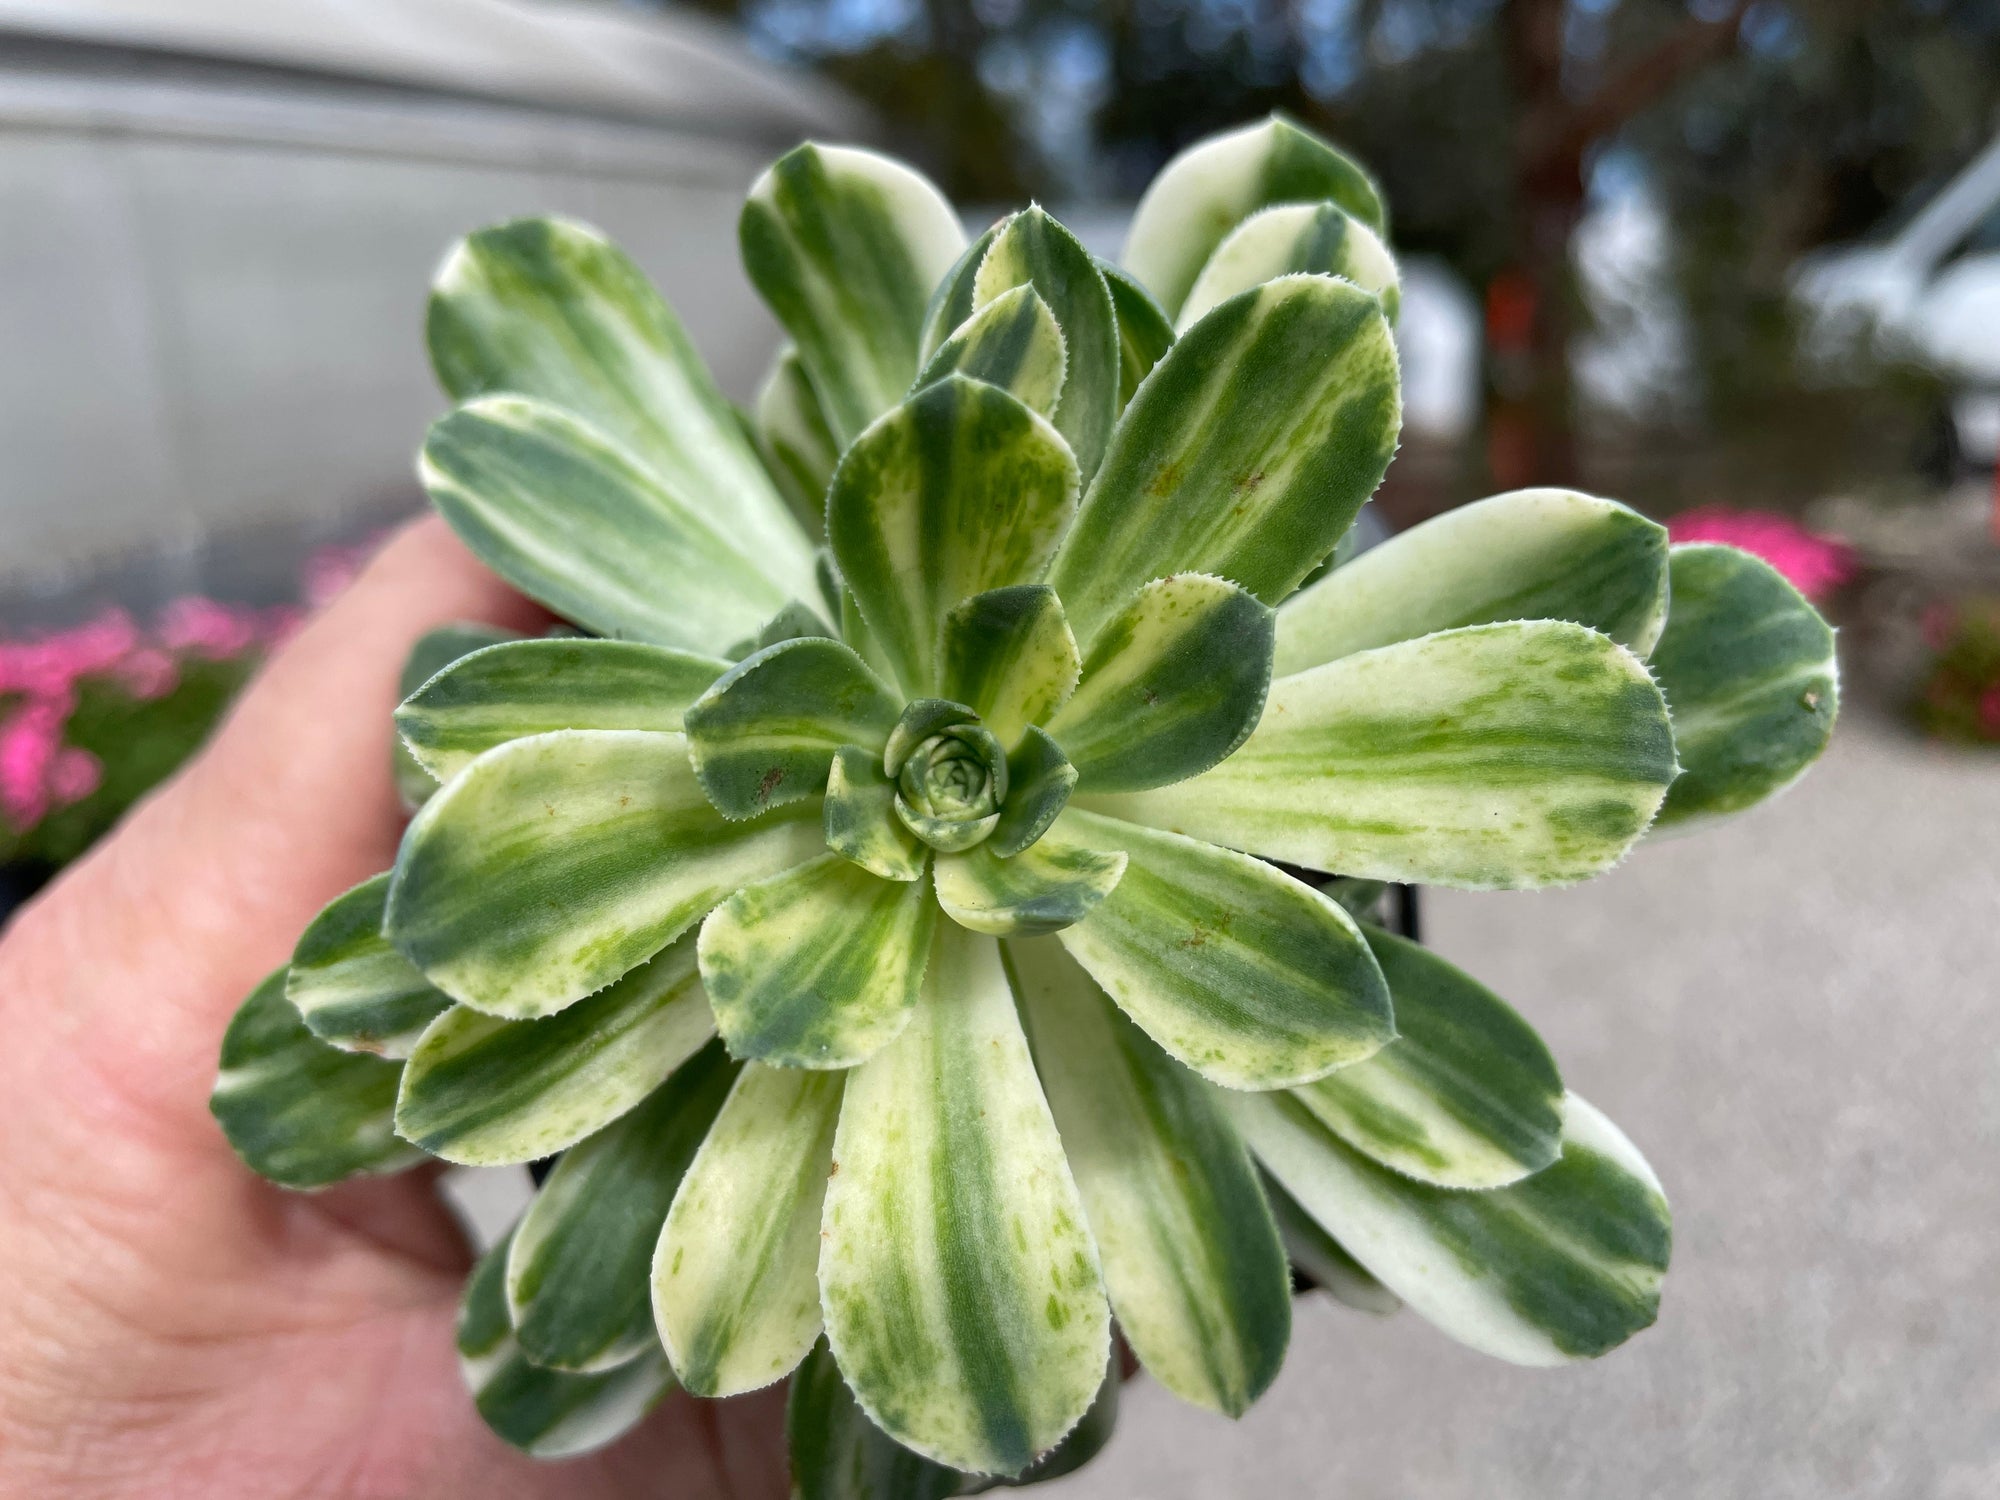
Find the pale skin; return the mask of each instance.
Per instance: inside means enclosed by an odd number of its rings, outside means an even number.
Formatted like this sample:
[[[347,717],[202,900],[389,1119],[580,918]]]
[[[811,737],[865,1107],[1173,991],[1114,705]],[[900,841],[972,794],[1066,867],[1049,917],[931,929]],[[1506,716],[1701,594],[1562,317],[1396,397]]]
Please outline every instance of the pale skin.
[[[14,921],[0,942],[0,1485],[0,1495],[56,1500],[203,1500],[698,1497],[783,1496],[782,1387],[720,1404],[676,1395],[630,1436],[595,1456],[549,1465],[513,1452],[485,1429],[462,1388],[451,1331],[469,1251],[423,1172],[300,1195],[263,1183],[234,1157],[206,1109],[221,1036],[233,1011],[328,899],[391,864],[402,821],[389,772],[389,722],[401,660],[425,629],[463,619],[535,630],[547,618],[487,574],[436,520],[399,533],[349,591],[293,638],[252,685],[210,747]]]

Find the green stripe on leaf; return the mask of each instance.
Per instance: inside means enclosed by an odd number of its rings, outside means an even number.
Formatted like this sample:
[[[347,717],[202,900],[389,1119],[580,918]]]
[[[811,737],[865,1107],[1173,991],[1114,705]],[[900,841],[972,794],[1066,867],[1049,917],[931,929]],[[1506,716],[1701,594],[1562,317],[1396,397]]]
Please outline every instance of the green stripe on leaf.
[[[1286,274],[1305,273],[1334,275],[1378,296],[1385,316],[1393,325],[1400,305],[1399,277],[1394,259],[1373,230],[1330,201],[1313,204],[1284,204],[1260,210],[1238,225],[1208,259],[1180,311],[1177,323],[1184,330],[1216,305],[1243,291]]]
[[[1082,668],[1079,652],[1054,591],[1044,584],[1021,584],[993,590],[968,598],[949,611],[943,625],[941,683],[947,697],[971,708],[1003,745],[1013,746],[1027,726],[1044,724],[1074,691]]]
[[[517,638],[514,632],[476,624],[460,623],[439,627],[425,633],[411,647],[399,676],[399,695],[405,699],[454,662],[477,650]],[[409,811],[419,808],[437,790],[437,779],[417,761],[399,737],[392,748],[392,768],[399,797]]]
[[[1098,263],[1112,296],[1119,329],[1120,355],[1119,409],[1122,414],[1140,383],[1164,355],[1175,339],[1173,324],[1145,288],[1129,274],[1101,259]]]
[[[826,490],[841,449],[828,423],[823,408],[794,346],[787,345],[778,355],[756,398],[754,420],[759,446],[768,471],[801,522],[816,537],[822,530]]]
[[[915,384],[919,389],[953,373],[999,386],[1045,417],[1053,413],[1065,388],[1067,354],[1063,333],[1047,303],[1029,286],[1018,286],[987,303],[951,335],[928,359]]]
[[[830,769],[824,805],[823,827],[827,846],[864,869],[891,881],[916,881],[921,877],[930,850],[904,824],[893,808],[898,796],[897,783],[884,772],[879,757],[849,745],[836,753]]]
[[[435,989],[381,933],[390,876],[386,871],[330,902],[304,930],[294,950],[284,993],[316,1037],[343,1049],[402,1059],[426,1026],[452,1004],[450,997]]]
[[[992,850],[990,842],[961,854],[939,855],[934,871],[938,904],[953,921],[971,930],[996,935],[1050,934],[1081,920],[1113,891],[1128,862],[1124,853],[1094,850],[1056,838],[1044,838],[1017,854],[1004,858]]]

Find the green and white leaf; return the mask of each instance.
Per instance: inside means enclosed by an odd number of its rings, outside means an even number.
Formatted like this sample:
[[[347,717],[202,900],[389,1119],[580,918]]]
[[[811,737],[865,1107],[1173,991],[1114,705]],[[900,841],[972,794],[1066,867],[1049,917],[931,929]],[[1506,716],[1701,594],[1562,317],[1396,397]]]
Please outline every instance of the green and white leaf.
[[[974,284],[974,306],[983,309],[1014,288],[1031,284],[1059,323],[1067,354],[1067,371],[1052,421],[1075,456],[1082,482],[1087,484],[1101,461],[1119,411],[1120,353],[1116,314],[1109,289],[1092,256],[1069,230],[1037,206],[1013,215],[1000,226],[978,268]]]
[[[1063,332],[1051,310],[1032,287],[1023,284],[986,303],[929,357],[915,384],[919,389],[953,372],[1001,387],[1045,417],[1053,414],[1065,388],[1067,354]]]
[[[1118,1326],[1148,1372],[1183,1400],[1237,1417],[1265,1390],[1282,1364],[1290,1332],[1290,1288],[1285,1255],[1243,1142],[1198,1080],[1166,1055],[1119,1011],[1057,942],[1042,940],[1006,944],[1010,976],[1022,1006],[1040,1074],[1085,1206]]]
[[[1044,584],[1020,584],[988,591],[964,600],[946,614],[943,629],[942,689],[947,698],[969,706],[1003,745],[1014,746],[1027,726],[1044,724],[1075,690],[1081,670],[1081,657],[1055,592]]]
[[[1275,672],[1282,677],[1359,652],[1462,626],[1532,619],[1566,620],[1598,630],[1642,657],[1651,652],[1668,617],[1668,544],[1665,529],[1619,503],[1563,489],[1529,489],[1498,495],[1438,516],[1363,553],[1287,600],[1278,613]]]
[[[440,781],[449,780],[484,751],[510,741],[562,729],[680,731],[684,712],[729,666],[722,659],[635,642],[556,638],[507,642],[462,656],[408,694],[394,716],[402,741],[423,767]]]
[[[952,1468],[931,1461],[896,1442],[870,1419],[852,1393],[827,1345],[820,1343],[809,1352],[793,1377],[788,1394],[786,1429],[795,1500],[941,1500],[959,1493],[966,1476]]]
[[[1354,922],[1337,903],[1270,865],[1229,850],[1071,808],[1050,835],[1130,856],[1118,888],[1082,921],[1061,931],[1059,940],[1130,1017],[1174,1058],[1228,1088],[1269,1089],[1299,1084],[1369,1056],[1394,1037],[1390,997],[1378,965]]]
[[[1387,237],[1386,211],[1379,190],[1361,167],[1329,144],[1279,114],[1262,122],[1211,136],[1178,154],[1155,178],[1136,208],[1120,260],[1170,313],[1177,313],[1213,252],[1236,227],[1259,209],[1282,203],[1315,203],[1328,199],[1383,238]]]
[[[394,1172],[421,1162],[422,1155],[396,1138],[391,1121],[401,1066],[389,1060],[340,1050],[313,1036],[285,996],[286,974],[282,968],[265,979],[239,1007],[225,1032],[209,1107],[235,1153],[258,1174],[289,1188],[317,1188],[357,1174]]]
[[[825,797],[823,827],[827,846],[865,870],[892,881],[916,881],[922,876],[929,849],[906,827],[894,809],[898,794],[897,783],[885,774],[878,756],[849,745],[837,752],[831,765]]]
[[[1121,414],[1142,381],[1174,342],[1174,325],[1145,288],[1126,272],[1106,261],[1097,261],[1111,293],[1118,323],[1120,347],[1119,409]]]
[[[295,946],[284,993],[315,1037],[345,1050],[395,1058],[406,1058],[418,1035],[453,1002],[436,989],[382,935],[382,921],[390,878],[386,871],[336,898],[312,920]]]
[[[1431,951],[1376,928],[1362,928],[1389,985],[1399,1037],[1372,1056],[1296,1090],[1299,1098],[1343,1141],[1375,1160],[1421,1181],[1446,1188],[1489,1189],[1506,1185],[1547,1167],[1560,1156],[1564,1091],[1554,1060],[1532,1028],[1501,999]]]
[[[1710,544],[1674,546],[1671,555],[1672,614],[1653,656],[1653,668],[1671,708],[1674,733],[1683,769],[1661,810],[1658,828],[1674,830],[1745,810],[1789,786],[1815,761],[1830,739],[1839,706],[1839,670],[1832,630],[1808,601],[1767,563],[1735,548]]]
[[[548,1015],[595,992],[643,962],[737,888],[814,855],[821,846],[819,809],[808,802],[747,824],[729,824],[710,806],[690,765],[683,736],[632,731],[563,731],[510,742],[482,755],[427,804],[405,834],[388,899],[385,934],[441,990],[498,1018]]]
[[[483,1256],[467,1279],[458,1315],[456,1339],[462,1375],[483,1420],[505,1442],[543,1460],[571,1457],[603,1447],[629,1431],[675,1387],[672,1373],[656,1341],[642,1355],[619,1367],[596,1374],[573,1374],[541,1367],[530,1362],[517,1344],[510,1321],[504,1285],[512,1232]]]
[[[699,951],[703,982],[723,1038],[734,1056],[792,1068],[847,1068],[863,1061],[902,1032],[918,999],[937,909],[924,880],[885,880],[836,853],[827,853],[775,876],[741,888],[712,912],[701,929]]]
[[[1039,728],[1030,725],[1008,758],[1009,795],[985,847],[1002,859],[1017,855],[1040,839],[1068,803],[1077,782],[1077,774],[1055,742]]]
[[[491,396],[461,407],[431,426],[420,458],[419,475],[433,502],[466,545],[499,576],[568,620],[603,635],[632,638],[714,655],[753,632],[775,611],[813,586],[809,554],[802,571],[776,572],[689,495],[681,493],[602,432],[552,404],[514,396]]]
[[[927,362],[953,333],[963,327],[976,311],[975,286],[978,270],[1003,221],[986,229],[966,247],[931,292],[924,316],[920,345],[923,361]]]
[[[758,439],[767,469],[797,516],[816,535],[822,526],[826,490],[841,450],[795,347],[788,344],[781,350],[757,395],[754,418]]]
[[[406,658],[399,679],[399,695],[406,699],[432,677],[462,657],[489,646],[517,638],[514,632],[477,624],[461,623],[437,627],[418,638]],[[437,781],[411,754],[399,737],[392,747],[392,769],[399,797],[410,812],[418,808],[436,791]]]
[[[1198,778],[1154,791],[1092,800],[1101,811],[1309,868],[1371,878],[1482,889],[1521,888],[1574,882],[1612,867],[1648,827],[1677,769],[1665,703],[1642,661],[1601,634],[1567,622],[1535,621],[1468,627],[1349,656],[1273,682],[1260,726],[1232,757]]]
[[[564,1153],[537,1193],[514,1235],[504,1283],[510,1318],[522,1350],[539,1366],[579,1373],[601,1372],[659,1347],[647,1289],[648,1269],[670,1207],[686,1171],[723,1104],[738,1069],[716,1042],[708,1044],[635,1108]]]
[[[685,713],[688,749],[704,792],[726,819],[741,820],[822,793],[833,755],[844,744],[879,750],[898,721],[901,704],[850,647],[822,636],[787,640],[758,651],[717,679]]]
[[[994,588],[1038,580],[1075,512],[1076,465],[1061,437],[1047,421],[999,388],[953,374],[915,394],[867,431],[844,455],[829,492],[829,537],[844,580],[907,697],[936,693],[940,629],[946,614],[965,599]]]
[[[1047,723],[1047,731],[1075,767],[1084,793],[1133,791],[1186,779],[1222,761],[1255,730],[1269,685],[1274,611],[1232,582],[1199,574],[1183,574],[1149,583],[1099,631],[1085,660],[1076,692]]]
[[[1671,1220],[1661,1186],[1642,1156],[1606,1117],[1573,1094],[1566,1099],[1562,1159],[1509,1188],[1469,1193],[1418,1184],[1353,1152],[1291,1095],[1236,1095],[1226,1098],[1253,1151],[1294,1197],[1380,1281],[1444,1333],[1474,1349],[1518,1365],[1549,1366],[1602,1355],[1654,1322],[1671,1246]]]
[[[1006,858],[991,849],[991,840],[963,853],[938,856],[934,872],[938,904],[953,921],[973,931],[997,935],[1051,934],[1082,919],[1115,889],[1128,861],[1123,853],[1094,850],[1059,838],[1045,838]]]
[[[723,1397],[766,1386],[790,1372],[814,1345],[822,1328],[817,1268],[822,1210],[844,1082],[842,1073],[745,1064],[727,1101],[685,1175],[659,1238],[651,1269],[652,1305],[662,1340],[681,1382],[698,1396]]]
[[[1378,297],[1388,322],[1395,323],[1400,305],[1399,275],[1394,258],[1373,230],[1330,201],[1278,205],[1258,211],[1238,225],[1208,259],[1180,311],[1177,322],[1182,331],[1226,299],[1278,277],[1294,273],[1329,274],[1351,282]]]
[[[775,492],[742,429],[679,321],[636,265],[602,234],[573,221],[543,218],[512,221],[474,234],[454,247],[436,275],[425,329],[432,362],[442,386],[458,401],[504,392],[546,400],[610,436],[759,560],[780,585],[796,593],[812,568],[812,545]]]
[[[396,1133],[436,1156],[465,1165],[502,1165],[537,1160],[573,1145],[618,1118],[645,1098],[713,1035],[714,1021],[696,974],[695,941],[688,937],[608,988],[550,1018],[508,1022],[460,1006],[442,1016],[423,1034],[405,1067],[395,1110]]]
[[[1108,1313],[1083,1209],[1038,1082],[994,940],[941,924],[917,1014],[902,1035],[850,1075],[835,1144],[835,1172],[826,1197],[820,1276],[828,1335],[843,1374],[869,1416],[897,1441],[938,1462],[974,1472],[1017,1474],[1075,1425],[1098,1392],[1108,1348]]]
[[[1378,1316],[1386,1316],[1399,1310],[1403,1302],[1356,1261],[1267,1171],[1260,1174],[1264,1194],[1291,1262],[1343,1305]]]
[[[844,447],[903,396],[919,369],[918,344],[931,292],[961,253],[966,240],[953,209],[929,181],[903,164],[866,150],[807,143],[781,157],[753,183],[739,222],[739,241],[746,270],[754,286],[792,337],[838,444]]]
[[[1053,564],[1050,578],[1086,651],[1099,629],[1143,583],[1189,571],[1225,576],[1272,605],[1283,599],[1333,548],[1380,480],[1394,451],[1402,420],[1396,351],[1376,298],[1349,284],[1320,276],[1290,276],[1271,282],[1221,304],[1180,337],[1137,391]]]

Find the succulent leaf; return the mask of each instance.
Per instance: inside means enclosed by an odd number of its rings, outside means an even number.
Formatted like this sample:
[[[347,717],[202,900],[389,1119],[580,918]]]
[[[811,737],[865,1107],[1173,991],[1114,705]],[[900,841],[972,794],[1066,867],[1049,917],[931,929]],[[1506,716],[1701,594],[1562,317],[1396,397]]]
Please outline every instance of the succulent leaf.
[[[1268,1089],[1300,1084],[1372,1054],[1395,1036],[1389,993],[1381,971],[1354,922],[1337,903],[1274,867],[1233,851],[1071,808],[1051,832],[1094,848],[1125,851],[1129,862],[1116,890],[1083,920],[1059,933],[1062,944],[1132,1019],[1177,1060],[1227,1088]]]
[[[953,209],[929,181],[903,164],[865,150],[807,143],[779,159],[753,184],[738,226],[743,261],[752,283],[793,339],[839,445],[844,447],[903,396],[919,368],[919,339],[931,292],[963,250],[965,239]]]
[[[1255,730],[1269,685],[1274,629],[1274,611],[1234,583],[1194,573],[1150,582],[1099,631],[1085,660],[1076,692],[1047,722],[1047,730],[1076,769],[1084,793],[1133,791],[1184,780],[1222,761]]]
[[[477,232],[455,246],[439,270],[430,300],[426,329],[431,358],[440,382],[457,402],[502,392],[537,398],[559,407],[601,431],[655,472],[668,490],[689,500],[725,533],[744,543],[782,585],[796,591],[811,568],[811,544],[774,490],[728,403],[717,388],[676,316],[631,259],[596,231],[570,220],[522,219]]]
[[[920,990],[937,912],[929,888],[923,880],[886,880],[831,852],[739,890],[709,915],[698,938],[702,978],[721,1033],[733,1056],[796,1068],[847,1068],[864,1060],[896,1037],[908,1022]]]
[[[1051,568],[1050,578],[1086,651],[1099,629],[1144,583],[1178,573],[1199,572],[1225,577],[1275,605],[1330,552],[1381,479],[1396,446],[1401,419],[1397,357],[1377,300],[1352,285],[1324,276],[1292,276],[1268,283],[1220,304],[1172,345],[1134,397]]]
[[[1123,412],[1141,382],[1162,357],[1175,339],[1173,323],[1140,283],[1112,264],[1099,259],[1098,266],[1111,292],[1118,324],[1120,351],[1119,412]]]
[[[1563,1089],[1554,1060],[1532,1028],[1500,998],[1442,958],[1415,944],[1365,924],[1362,929],[1390,987],[1398,1037],[1371,1057],[1299,1088],[1296,1095],[1325,1125],[1355,1150],[1420,1181],[1447,1188],[1488,1189],[1506,1185],[1547,1167],[1560,1156]]]
[[[1083,918],[1114,889],[1126,866],[1125,854],[1094,850],[1061,839],[1045,838],[1019,853],[1004,858],[991,849],[990,841],[961,854],[940,854],[934,868],[937,902],[949,918],[972,931],[998,935],[1050,934]]]
[[[597,1374],[574,1374],[535,1366],[521,1351],[511,1325],[504,1284],[513,1232],[481,1257],[466,1282],[457,1322],[457,1346],[464,1379],[482,1419],[502,1440],[540,1459],[577,1456],[608,1444],[630,1430],[674,1388],[673,1375],[657,1342],[631,1362]]]
[[[1276,113],[1265,121],[1204,139],[1180,153],[1154,178],[1135,211],[1120,260],[1170,313],[1177,313],[1204,264],[1227,235],[1250,214],[1273,204],[1331,201],[1379,235],[1387,237],[1387,218],[1380,192],[1367,173],[1338,149]]]
[[[771,1067],[745,1064],[723,1108],[683,1178],[659,1237],[651,1272],[652,1303],[661,1337],[683,1386],[699,1396],[724,1397],[765,1386],[791,1372],[819,1338],[822,1325],[817,1269],[822,1210],[844,1082],[841,1072]]]
[[[723,817],[739,821],[822,793],[834,752],[845,744],[879,750],[898,721],[901,706],[852,648],[827,638],[808,637],[784,641],[757,652],[717,679],[685,713],[688,748],[703,790]]]
[[[1509,1187],[1470,1193],[1422,1185],[1374,1163],[1344,1144],[1294,1096],[1236,1094],[1225,1098],[1256,1155],[1302,1205],[1382,1283],[1451,1338],[1514,1364],[1544,1366],[1600,1356],[1654,1322],[1671,1243],[1671,1221],[1664,1194],[1646,1161],[1610,1121],[1572,1093],[1566,1099],[1562,1157],[1557,1163]]]
[[[1067,228],[1036,206],[1013,215],[999,227],[974,276],[974,306],[982,309],[1014,288],[1030,284],[1055,315],[1067,352],[1067,371],[1052,421],[1075,456],[1082,483],[1087,485],[1101,461],[1119,412],[1120,354],[1116,314],[1109,289],[1092,256]]]
[[[945,615],[961,601],[992,588],[1037,580],[1074,514],[1077,486],[1075,461],[1053,426],[998,387],[952,374],[910,397],[874,425],[844,454],[829,493],[828,532],[843,578],[899,684],[909,697],[936,693],[939,677],[940,631]]]
[[[1260,726],[1233,756],[1200,777],[1154,791],[1092,800],[1098,810],[1309,868],[1381,879],[1488,889],[1535,887],[1581,880],[1613,866],[1648,827],[1678,769],[1666,707],[1643,662],[1601,634],[1567,622],[1535,621],[1468,627],[1349,656],[1273,682]]]
[[[863,1411],[826,1344],[820,1342],[807,1355],[792,1379],[788,1395],[786,1429],[795,1500],[944,1500],[959,1493],[966,1476],[898,1444]]]
[[[712,1041],[631,1111],[566,1151],[539,1190],[514,1234],[505,1277],[505,1294],[516,1339],[530,1360],[545,1368],[588,1374],[615,1367],[659,1348],[646,1284],[652,1254],[683,1175],[724,1102],[739,1067]]]
[[[893,808],[899,794],[895,780],[886,774],[878,757],[857,747],[845,746],[836,753],[829,774],[824,805],[823,826],[827,846],[865,870],[892,881],[917,881],[921,876],[930,853],[927,846],[906,827]]]
[[[434,984],[459,1001],[500,1018],[549,1015],[597,991],[649,958],[734,890],[818,853],[820,811],[808,801],[742,825],[727,822],[710,804],[691,766],[683,736],[632,731],[563,731],[510,742],[480,756],[425,806],[405,835],[389,896],[384,932]]]
[[[1343,1305],[1380,1317],[1399,1311],[1403,1302],[1356,1261],[1266,1170],[1259,1173],[1264,1194],[1292,1263]]]
[[[1400,299],[1398,271],[1394,259],[1373,230],[1332,202],[1282,204],[1258,211],[1236,227],[1207,260],[1179,313],[1176,326],[1183,331],[1215,306],[1241,292],[1287,274],[1304,273],[1335,275],[1376,295],[1390,324],[1396,321]]]
[[[1022,584],[987,591],[962,601],[946,614],[943,631],[941,682],[948,697],[971,708],[1003,745],[1014,746],[1027,726],[1044,724],[1074,691],[1082,668],[1078,649],[1054,591],[1044,584]]]
[[[1048,1099],[1083,1198],[1118,1327],[1149,1373],[1182,1399],[1233,1417],[1241,1414],[1267,1387],[1282,1363],[1290,1332],[1290,1288],[1285,1255],[1244,1143],[1197,1079],[1166,1055],[1118,1010],[1056,941],[1011,941],[1004,947]]]
[[[1077,783],[1077,773],[1052,738],[1038,727],[1030,725],[1008,757],[1009,792],[986,847],[1002,859],[1016,855],[1039,840],[1067,804]]]
[[[322,910],[305,929],[295,947],[285,986],[286,996],[315,1037],[341,1049],[398,1059],[406,1057],[421,1032],[453,1002],[433,986],[382,936],[382,921],[391,875],[386,871],[343,894]]]
[[[423,1157],[396,1137],[391,1122],[401,1065],[379,1058],[340,1050],[313,1036],[285,996],[287,974],[282,968],[265,979],[240,1006],[225,1032],[209,1107],[233,1149],[254,1172],[287,1187],[316,1189],[357,1174],[395,1172],[416,1164]]]
[[[553,638],[513,641],[476,650],[453,661],[408,693],[394,715],[397,732],[418,763],[439,781],[448,781],[479,755],[500,744],[558,730],[681,730],[684,711],[729,667],[722,659],[637,642]]]
[[[1003,220],[988,228],[968,245],[936,285],[927,303],[920,341],[922,361],[927,362],[954,332],[963,327],[976,311],[975,282],[980,265],[1001,227]]]
[[[1832,630],[1793,586],[1764,561],[1730,546],[1698,544],[1675,546],[1671,553],[1672,611],[1653,657],[1654,670],[1669,704],[1683,773],[1670,789],[1657,826],[1671,831],[1742,811],[1781,791],[1802,775],[1827,745],[1839,707],[1839,671]]]
[[[757,630],[769,616],[813,583],[808,555],[802,582],[775,574],[737,539],[604,434],[558,407],[516,396],[493,396],[461,406],[431,427],[419,463],[420,476],[434,504],[469,548],[500,577],[565,618],[599,633],[713,654]]]
[[[713,1035],[714,1020],[697,978],[695,944],[690,936],[589,999],[553,1017],[534,1021],[504,1021],[461,1006],[447,1012],[426,1030],[405,1066],[394,1115],[397,1134],[434,1155],[463,1165],[501,1165],[532,1161],[572,1146],[637,1105]]]
[[[439,627],[425,633],[412,646],[399,676],[399,695],[406,699],[453,662],[479,649],[518,638],[514,632],[477,624],[460,623]],[[437,790],[437,779],[416,760],[399,736],[392,748],[392,770],[400,800],[408,811],[416,810]]]
[[[795,347],[787,344],[780,352],[757,395],[754,420],[758,441],[767,469],[800,522],[815,536],[822,530],[826,490],[841,450]]]
[[[995,941],[940,923],[920,1005],[904,1034],[849,1075],[826,1200],[820,1274],[828,1336],[842,1372],[867,1414],[896,1441],[938,1462],[973,1472],[1017,1474],[1074,1426],[1098,1393],[1108,1349],[1108,1314],[1081,1203],[1033,1068]]]
[[[1004,388],[1042,416],[1051,416],[1064,390],[1068,358],[1063,332],[1051,310],[1031,286],[1015,287],[982,306],[929,357],[915,384],[920,389],[954,372]]]
[[[1668,615],[1668,544],[1665,529],[1619,503],[1563,489],[1529,489],[1499,495],[1447,512],[1372,548],[1291,597],[1278,610],[1275,672],[1282,677],[1363,651],[1462,626],[1536,619],[1566,620],[1600,631],[1643,658],[1651,652]]]

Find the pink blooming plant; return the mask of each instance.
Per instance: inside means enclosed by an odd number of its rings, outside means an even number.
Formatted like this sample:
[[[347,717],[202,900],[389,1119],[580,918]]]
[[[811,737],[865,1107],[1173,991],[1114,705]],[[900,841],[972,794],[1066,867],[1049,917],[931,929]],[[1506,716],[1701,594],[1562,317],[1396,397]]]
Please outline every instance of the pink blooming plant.
[[[1707,542],[1728,544],[1761,558],[1781,574],[1808,599],[1819,603],[1852,579],[1858,570],[1858,560],[1852,547],[1842,539],[1816,533],[1790,518],[1777,513],[1710,505],[1683,512],[1667,521],[1670,537],[1675,543]]]

